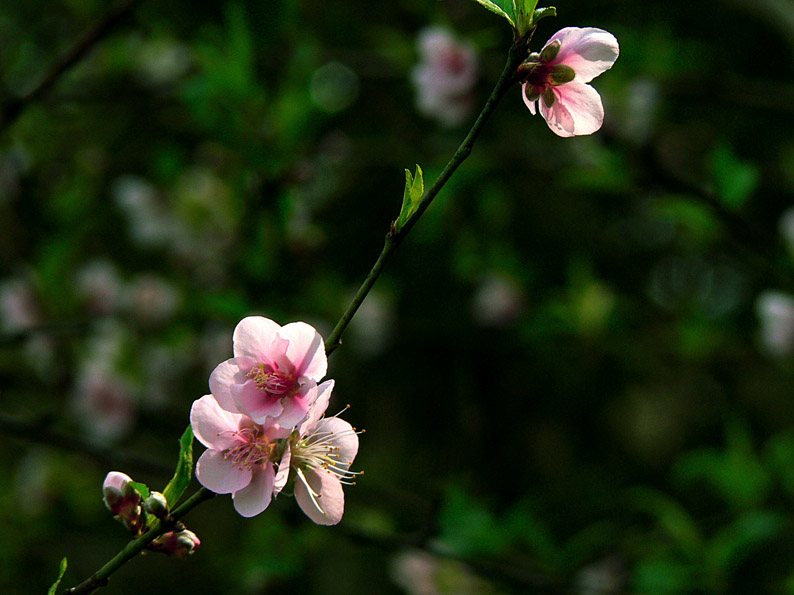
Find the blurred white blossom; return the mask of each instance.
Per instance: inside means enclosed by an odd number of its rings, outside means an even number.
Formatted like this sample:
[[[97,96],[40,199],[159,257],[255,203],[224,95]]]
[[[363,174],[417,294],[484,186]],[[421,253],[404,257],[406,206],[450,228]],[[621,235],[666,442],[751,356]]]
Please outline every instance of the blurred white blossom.
[[[421,31],[417,39],[420,61],[410,74],[416,90],[416,105],[420,113],[435,119],[445,126],[451,127],[461,123],[471,112],[473,105],[472,90],[477,81],[479,74],[477,55],[471,44],[458,40],[448,31],[439,27],[431,27]]]
[[[484,326],[501,326],[509,324],[517,319],[522,311],[524,298],[520,287],[511,279],[502,275],[488,274],[483,279],[475,292],[472,302],[472,313],[475,321]]]
[[[783,357],[791,354],[794,349],[794,297],[784,292],[770,290],[762,293],[756,298],[756,312],[760,322],[759,335],[759,340],[763,350],[774,357]]]

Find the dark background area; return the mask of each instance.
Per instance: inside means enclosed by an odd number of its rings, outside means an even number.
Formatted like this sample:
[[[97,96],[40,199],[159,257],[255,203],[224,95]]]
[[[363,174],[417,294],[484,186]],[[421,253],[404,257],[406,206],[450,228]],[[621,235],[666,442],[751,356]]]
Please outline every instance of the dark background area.
[[[367,472],[357,486],[346,488],[346,514],[337,528],[316,527],[284,496],[253,520],[240,518],[225,495],[203,504],[185,519],[203,544],[186,562],[152,554],[134,559],[112,578],[108,593],[238,593],[787,592],[794,590],[794,305],[794,240],[784,213],[794,205],[794,4],[786,0],[558,2],[558,17],[541,20],[533,49],[563,26],[596,26],[614,33],[622,46],[617,64],[593,82],[605,102],[604,128],[593,136],[561,140],[526,109],[516,87],[504,98],[467,160],[403,244],[330,360],[329,376],[337,381],[331,411],[352,404],[344,418],[366,430],[354,468]],[[475,47],[479,66],[471,105],[481,106],[500,73],[512,37],[506,23],[471,0],[158,2],[143,0],[125,14],[84,58],[0,131],[0,423],[5,454],[0,461],[0,584],[5,593],[44,593],[67,556],[66,586],[77,584],[124,546],[128,537],[101,503],[101,483],[115,469],[160,490],[169,479],[192,401],[207,393],[209,372],[231,354],[231,331],[243,316],[260,313],[281,323],[304,319],[327,336],[382,247],[383,238],[400,209],[405,169],[421,164],[428,182],[436,177],[474,120],[476,110],[452,127],[417,112],[411,73],[420,59],[416,36],[436,24]],[[109,10],[99,0],[0,3],[0,102],[5,113],[39,83],[59,57]]]

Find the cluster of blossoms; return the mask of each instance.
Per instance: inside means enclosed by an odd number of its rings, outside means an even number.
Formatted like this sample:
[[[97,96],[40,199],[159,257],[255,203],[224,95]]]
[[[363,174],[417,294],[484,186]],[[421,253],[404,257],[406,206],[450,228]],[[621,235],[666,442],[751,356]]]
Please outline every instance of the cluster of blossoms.
[[[169,515],[168,503],[162,493],[152,491],[145,500],[133,484],[133,480],[126,474],[114,471],[108,474],[103,484],[103,500],[106,506],[118,521],[122,523],[132,535],[136,537],[146,532],[149,517],[164,519]],[[147,549],[184,559],[199,547],[200,541],[196,534],[186,528],[180,523],[176,523],[174,529],[159,536],[147,545]]]
[[[218,365],[212,373],[209,382],[211,393],[195,401],[191,409],[190,420],[195,436],[207,449],[197,461],[196,475],[202,485],[213,492],[232,495],[234,507],[242,516],[251,517],[263,512],[289,484],[300,507],[315,523],[332,526],[341,520],[344,509],[343,484],[352,484],[357,474],[349,469],[358,451],[358,432],[347,422],[337,417],[325,417],[334,383],[332,379],[318,384],[327,373],[327,360],[323,339],[314,328],[301,321],[282,326],[264,317],[252,316],[242,320],[235,329],[233,336],[234,357]]]

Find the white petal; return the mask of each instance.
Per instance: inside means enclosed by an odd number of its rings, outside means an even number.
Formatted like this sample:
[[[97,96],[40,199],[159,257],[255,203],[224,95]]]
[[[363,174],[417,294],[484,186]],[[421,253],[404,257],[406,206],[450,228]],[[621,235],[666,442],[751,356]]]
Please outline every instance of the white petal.
[[[600,95],[590,86],[582,83],[573,82],[553,88],[556,99],[551,108],[547,107],[543,101],[540,102],[540,110],[551,130],[562,137],[591,134],[599,129],[603,123],[604,113]]]
[[[299,477],[295,483],[295,497],[301,509],[314,522],[321,525],[335,525],[341,520],[344,510],[344,495],[341,483],[335,475],[323,470],[308,471],[303,474],[311,489],[318,495],[315,499],[321,510],[314,503],[306,485]]]
[[[207,448],[223,451],[234,446],[237,442],[233,435],[239,428],[244,415],[229,412],[220,407],[213,395],[206,395],[192,403],[190,415],[190,420],[194,435]]]
[[[246,356],[251,357],[261,362],[270,360],[265,359],[274,338],[281,327],[272,320],[259,316],[249,316],[239,322],[233,333],[233,348],[235,357]]]
[[[275,476],[273,466],[268,463],[265,467],[255,472],[249,485],[243,489],[235,492],[232,497],[235,508],[239,514],[245,517],[252,517],[261,513],[268,507],[272,499]]]
[[[206,450],[197,461],[196,474],[199,481],[206,488],[216,493],[222,494],[234,492],[243,488],[251,482],[252,473],[250,469],[236,467],[231,461],[224,458],[222,452],[215,450]]]
[[[557,32],[549,41],[558,40],[562,43],[558,56],[550,63],[570,66],[576,73],[575,82],[587,83],[600,74],[612,67],[619,54],[619,45],[615,36],[608,32],[597,28],[584,28],[568,27]]]
[[[339,459],[345,467],[348,467],[353,461],[358,451],[359,445],[359,440],[358,435],[353,428],[348,422],[337,417],[323,418],[313,430],[314,433],[321,432],[333,432],[333,445],[339,449],[337,452]]]
[[[537,113],[536,109],[537,99],[533,100],[530,100],[527,95],[527,88],[528,84],[524,83],[522,86],[522,97],[526,106],[527,106],[532,115],[534,115]]]

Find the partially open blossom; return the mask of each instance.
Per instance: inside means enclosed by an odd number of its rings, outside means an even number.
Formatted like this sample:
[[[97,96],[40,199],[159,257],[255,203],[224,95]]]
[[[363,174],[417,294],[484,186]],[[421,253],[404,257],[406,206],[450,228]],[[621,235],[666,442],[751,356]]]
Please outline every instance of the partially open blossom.
[[[144,519],[141,504],[141,496],[130,483],[132,479],[126,474],[116,471],[108,473],[103,483],[103,500],[106,506],[117,519],[125,525],[130,532],[138,534],[143,525]]]
[[[277,479],[273,461],[281,461],[285,440],[293,430],[274,424],[264,426],[256,423],[246,415],[223,410],[212,395],[207,395],[194,402],[190,413],[191,424],[195,437],[208,449],[200,457],[196,466],[196,475],[200,483],[209,490],[221,494],[231,493],[235,509],[243,516],[252,517],[264,511],[270,503],[274,493],[278,493],[287,480],[283,473]]]
[[[522,87],[524,102],[534,116],[538,109],[552,131],[562,137],[591,134],[601,128],[604,117],[603,103],[597,91],[587,84],[600,74],[611,68],[620,53],[617,40],[611,33],[597,28],[581,28],[569,27],[561,30],[551,37],[540,53],[534,53],[518,68],[523,81]]]
[[[314,328],[304,322],[293,322],[282,327],[270,319],[258,316],[244,318],[233,332],[233,357],[217,366],[210,376],[210,390],[225,411],[242,413],[248,416],[257,424],[268,422],[277,423],[283,427],[293,427],[305,417],[317,393],[317,382],[321,380],[327,371],[327,361],[323,339]]]
[[[168,532],[154,539],[147,547],[147,549],[164,553],[171,556],[183,559],[192,554],[200,546],[200,541],[196,534],[189,530],[185,529],[181,530]]]
[[[348,470],[358,451],[358,432],[347,422],[337,417],[324,417],[333,386],[333,380],[320,385],[320,392],[306,419],[298,426],[289,441],[289,464],[295,475],[294,497],[306,515],[318,525],[335,525],[341,520],[344,510],[344,496],[342,485],[356,483],[352,480],[360,473]]]

